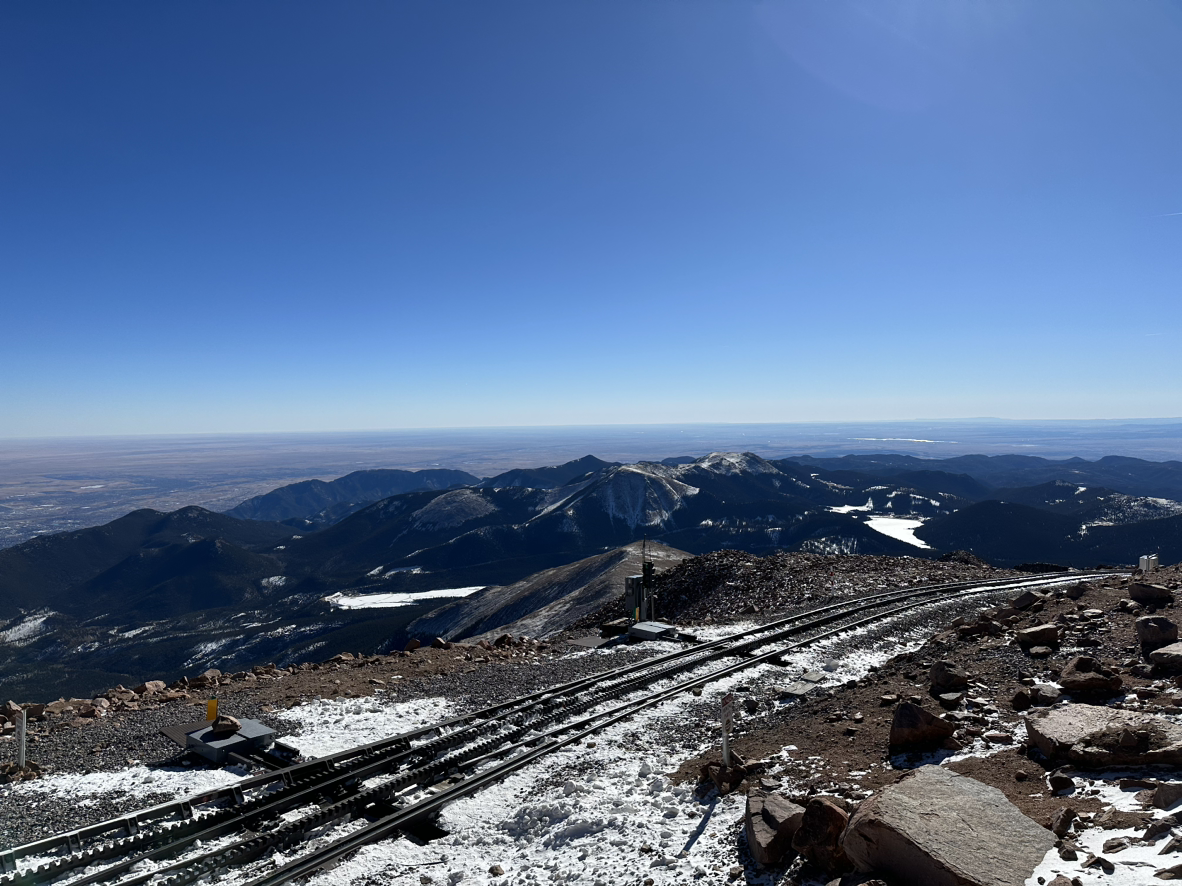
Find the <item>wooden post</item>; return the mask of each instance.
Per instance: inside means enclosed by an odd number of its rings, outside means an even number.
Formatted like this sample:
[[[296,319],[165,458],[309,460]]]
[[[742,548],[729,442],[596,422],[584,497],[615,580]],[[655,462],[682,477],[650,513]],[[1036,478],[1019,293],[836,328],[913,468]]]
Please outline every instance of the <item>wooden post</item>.
[[[217,699],[210,699],[207,703],[207,720],[210,721],[216,720],[218,715],[218,703]]]

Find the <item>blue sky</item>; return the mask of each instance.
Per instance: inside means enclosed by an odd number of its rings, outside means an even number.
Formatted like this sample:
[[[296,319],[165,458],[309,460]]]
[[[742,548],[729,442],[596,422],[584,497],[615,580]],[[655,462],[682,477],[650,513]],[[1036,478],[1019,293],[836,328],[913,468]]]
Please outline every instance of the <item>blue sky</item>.
[[[0,7],[0,435],[204,432],[639,422],[854,420],[924,417],[1085,418],[1182,415],[1177,335],[1182,311],[1182,8],[1178,2],[735,2],[299,2],[7,2]]]

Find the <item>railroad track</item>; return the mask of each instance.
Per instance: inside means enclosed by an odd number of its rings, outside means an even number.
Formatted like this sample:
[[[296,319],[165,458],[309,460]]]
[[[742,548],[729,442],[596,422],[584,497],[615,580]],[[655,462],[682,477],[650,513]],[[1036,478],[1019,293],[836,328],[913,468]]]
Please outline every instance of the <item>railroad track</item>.
[[[744,631],[610,670],[348,750],[242,780],[235,784],[0,852],[0,886],[40,886],[47,883],[181,886],[236,870],[248,886],[275,886],[322,870],[366,844],[397,834],[437,814],[449,802],[472,793],[545,755],[680,694],[756,665],[779,662],[784,656],[837,635],[934,604],[1118,574],[1055,573],[1028,578],[942,584],[890,591],[823,605]],[[269,871],[258,861],[276,852],[290,852],[335,824],[365,821],[364,825]]]

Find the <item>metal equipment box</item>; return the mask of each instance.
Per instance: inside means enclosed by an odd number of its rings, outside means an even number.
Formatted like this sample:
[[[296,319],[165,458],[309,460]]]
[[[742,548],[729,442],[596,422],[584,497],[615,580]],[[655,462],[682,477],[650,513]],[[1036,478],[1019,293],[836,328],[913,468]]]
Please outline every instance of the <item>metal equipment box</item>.
[[[662,639],[671,640],[678,639],[678,630],[675,626],[653,621],[643,621],[631,626],[628,632],[628,636],[640,640],[658,640]]]
[[[215,764],[225,764],[232,754],[243,754],[250,751],[269,749],[275,742],[276,732],[258,720],[242,718],[238,731],[224,738],[214,739],[209,735],[213,721],[204,721],[163,728],[161,733],[186,749],[208,759]]]

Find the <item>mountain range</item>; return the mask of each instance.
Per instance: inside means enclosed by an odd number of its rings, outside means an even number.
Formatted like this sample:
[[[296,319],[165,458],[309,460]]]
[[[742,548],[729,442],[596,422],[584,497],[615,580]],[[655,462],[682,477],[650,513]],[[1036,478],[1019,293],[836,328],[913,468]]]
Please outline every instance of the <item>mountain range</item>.
[[[1135,562],[1138,555],[1157,551],[1167,563],[1182,557],[1182,463],[1117,459],[1048,461],[1023,455],[927,460],[899,456],[799,457],[771,460],[749,453],[716,453],[625,465],[588,456],[563,465],[515,470],[484,479],[457,471],[362,471],[331,481],[305,481],[250,499],[222,515],[192,506],[168,514],[143,509],[99,527],[46,536],[0,551],[0,679],[11,685],[70,693],[213,666],[231,670],[268,659],[285,663],[337,652],[391,648],[418,634],[476,635],[513,626],[528,633],[550,632],[600,606],[636,562],[634,543],[646,537],[669,559],[731,547],[758,554],[787,549],[827,553],[932,556],[963,549],[1000,566],[1042,561],[1081,567]],[[341,593],[395,595],[399,608],[348,609],[328,605],[326,596]],[[450,603],[438,599],[440,589],[487,589]]]

